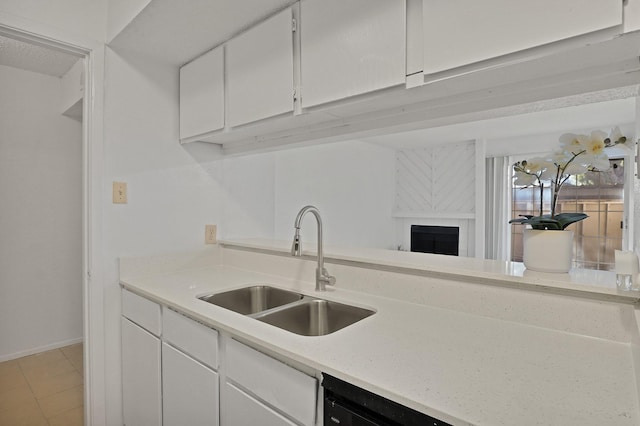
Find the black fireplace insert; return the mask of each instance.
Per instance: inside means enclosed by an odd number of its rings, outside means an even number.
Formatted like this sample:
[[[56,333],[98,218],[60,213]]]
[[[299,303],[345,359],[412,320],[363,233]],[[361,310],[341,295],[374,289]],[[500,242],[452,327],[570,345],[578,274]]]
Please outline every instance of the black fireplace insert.
[[[459,256],[459,227],[443,226],[433,226],[411,225],[411,252],[417,252],[450,255]]]

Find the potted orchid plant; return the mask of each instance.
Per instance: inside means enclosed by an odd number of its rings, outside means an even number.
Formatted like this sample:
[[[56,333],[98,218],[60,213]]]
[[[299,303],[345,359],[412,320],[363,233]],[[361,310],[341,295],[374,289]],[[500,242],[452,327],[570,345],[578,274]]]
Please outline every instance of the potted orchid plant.
[[[530,225],[531,229],[524,230],[524,262],[527,269],[549,272],[567,272],[571,267],[573,232],[551,233],[557,235],[542,234],[542,231],[563,231],[571,224],[586,219],[588,215],[578,212],[557,213],[557,205],[559,192],[572,175],[578,175],[590,171],[606,171],[611,167],[605,148],[620,145],[626,146],[627,138],[623,135],[617,126],[609,135],[601,131],[594,131],[589,135],[567,133],[560,137],[561,150],[547,157],[539,157],[514,163],[514,185],[540,188],[540,203],[537,215],[523,215],[519,218],[512,220],[508,223]],[[551,205],[549,214],[545,214],[543,208],[543,192],[546,187],[551,189]],[[550,238],[558,240],[551,243]]]

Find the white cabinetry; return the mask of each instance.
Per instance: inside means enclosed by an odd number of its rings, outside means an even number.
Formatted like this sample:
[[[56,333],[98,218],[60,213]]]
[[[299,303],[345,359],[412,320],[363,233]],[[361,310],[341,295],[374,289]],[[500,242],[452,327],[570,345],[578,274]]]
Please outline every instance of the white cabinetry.
[[[163,416],[164,426],[179,426],[183,425],[204,426],[217,426],[219,422],[219,386],[218,375],[214,370],[218,365],[218,335],[217,331],[196,322],[172,310],[165,308],[162,315],[163,343],[162,348]]]
[[[165,308],[163,312],[163,340],[178,348],[185,353],[213,369],[217,369],[218,365],[218,335],[217,331],[194,321],[170,309]]]
[[[162,343],[163,421],[163,426],[180,426],[184,425],[197,426],[217,426],[219,417],[218,408],[218,376],[216,372],[167,344]]]
[[[381,89],[404,84],[406,77],[405,53],[406,49],[405,0],[301,0],[301,107],[309,107]]]
[[[232,405],[223,402],[222,411],[223,420],[243,418],[244,415],[253,416],[252,413],[267,412],[272,410],[265,407],[270,406],[285,414],[297,423],[307,426],[315,425],[316,411],[317,385],[316,379],[234,340],[228,339],[226,346],[226,360],[225,369],[228,382],[225,386],[225,392],[230,389]],[[261,402],[237,393],[236,385],[247,390]],[[289,423],[280,422],[275,417],[271,417],[274,425],[284,425]],[[221,426],[231,426],[237,424],[254,424],[228,422]],[[246,409],[247,413],[237,412],[237,407],[244,407],[241,411]]]
[[[197,426],[217,426],[219,422],[219,383],[217,371],[218,359],[218,335],[216,331],[167,308],[161,309],[160,305],[123,289],[122,294],[122,369],[124,422],[126,426],[149,425],[179,426],[187,424]]]
[[[159,336],[161,328],[160,306],[127,290],[122,290],[122,323],[121,328],[122,360],[123,417],[125,426],[142,426],[161,423],[161,353]]]
[[[318,384],[316,379],[228,337],[219,338],[218,332],[167,307],[163,307],[123,288],[122,293],[122,368],[124,420],[126,426],[150,425],[178,426],[183,425],[206,426],[231,426],[259,424],[268,426],[315,425]],[[224,341],[224,357],[219,356],[219,340]],[[219,377],[225,377],[227,381],[221,386]]]
[[[184,139],[222,129],[224,124],[224,46],[214,49],[182,67],[180,71],[180,138]]]
[[[233,127],[293,111],[294,82],[293,77],[293,49],[292,10],[288,8],[229,41],[227,45],[227,125]]]
[[[234,386],[227,383],[225,386],[225,397],[223,419],[223,426],[253,425],[270,426],[295,426],[295,424],[259,401],[243,392]]]
[[[470,0],[453,1],[447,0],[423,0],[424,66],[424,74],[430,74],[485,60],[535,47],[617,26],[622,24],[623,4],[622,0],[597,0],[586,2],[582,0],[541,0],[537,1],[491,0],[480,1]]]
[[[126,318],[122,318],[122,371],[123,411],[124,425],[129,426],[137,426],[158,425],[162,424],[161,413],[161,370],[160,339],[146,331]]]

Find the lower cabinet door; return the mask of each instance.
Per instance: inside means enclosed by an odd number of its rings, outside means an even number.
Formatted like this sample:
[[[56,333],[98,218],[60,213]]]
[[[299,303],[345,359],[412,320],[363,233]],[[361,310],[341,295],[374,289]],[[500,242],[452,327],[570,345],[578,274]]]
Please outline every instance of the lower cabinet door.
[[[234,386],[226,382],[225,386],[222,413],[222,426],[247,426],[251,425],[270,426],[295,426],[295,424],[278,413]]]
[[[124,425],[129,426],[138,426],[161,425],[161,375],[160,340],[140,327],[123,317],[122,322],[122,374],[123,396],[123,407]]]
[[[163,342],[162,347],[163,406],[163,426],[219,426],[219,393],[218,374],[214,371],[169,345]]]

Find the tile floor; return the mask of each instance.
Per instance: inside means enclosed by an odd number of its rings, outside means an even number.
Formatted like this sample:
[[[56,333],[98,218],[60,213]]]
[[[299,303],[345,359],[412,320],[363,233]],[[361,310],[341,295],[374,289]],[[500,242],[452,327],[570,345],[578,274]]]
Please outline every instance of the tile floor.
[[[83,426],[83,370],[82,343],[69,346],[0,363],[0,426]]]

